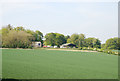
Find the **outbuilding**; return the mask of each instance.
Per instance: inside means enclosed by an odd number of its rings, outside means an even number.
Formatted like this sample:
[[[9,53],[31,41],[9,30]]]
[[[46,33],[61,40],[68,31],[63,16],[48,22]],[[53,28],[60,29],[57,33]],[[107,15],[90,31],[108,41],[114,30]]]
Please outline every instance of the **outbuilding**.
[[[76,48],[76,45],[75,45],[71,43],[67,43],[62,45],[61,44],[60,48]]]
[[[32,46],[35,47],[42,47],[42,43],[40,42],[32,42]]]

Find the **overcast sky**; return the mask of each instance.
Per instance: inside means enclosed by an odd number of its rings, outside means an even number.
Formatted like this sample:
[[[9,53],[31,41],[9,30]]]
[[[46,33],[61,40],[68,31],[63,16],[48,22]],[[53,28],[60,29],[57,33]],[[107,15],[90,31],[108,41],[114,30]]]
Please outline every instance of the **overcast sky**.
[[[86,37],[94,37],[99,38],[102,42],[103,43],[108,39],[112,37],[117,37],[118,35],[118,0],[2,0],[2,4],[0,6],[0,19],[2,18],[0,25],[4,26],[8,24],[10,24],[15,27],[18,26],[22,26],[26,28],[27,29],[36,30],[40,30],[45,35],[46,33],[55,32],[60,33],[66,35],[70,35],[74,33],[82,33],[86,35]]]

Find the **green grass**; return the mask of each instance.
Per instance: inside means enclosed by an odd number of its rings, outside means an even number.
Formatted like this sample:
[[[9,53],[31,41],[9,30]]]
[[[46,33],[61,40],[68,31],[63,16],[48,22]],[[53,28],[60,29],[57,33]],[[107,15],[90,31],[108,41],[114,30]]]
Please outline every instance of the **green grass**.
[[[3,49],[2,52],[2,58],[3,66],[2,64],[3,72],[3,78],[22,79],[117,79],[118,77],[118,56],[114,55],[110,55],[103,53],[96,52],[92,53],[88,52],[76,52],[68,51],[42,50],[37,49],[33,50],[15,49]]]

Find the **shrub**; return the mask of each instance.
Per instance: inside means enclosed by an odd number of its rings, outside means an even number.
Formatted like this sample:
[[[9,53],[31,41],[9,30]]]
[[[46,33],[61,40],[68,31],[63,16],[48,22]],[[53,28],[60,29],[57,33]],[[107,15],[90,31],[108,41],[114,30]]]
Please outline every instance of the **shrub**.
[[[93,50],[95,48],[89,48],[89,50]]]
[[[104,53],[112,54],[112,51],[110,50],[104,50]]]
[[[87,47],[83,47],[82,50],[87,50]]]
[[[30,46],[27,48],[31,49],[34,47]]]
[[[93,51],[97,51],[97,48],[93,48]]]
[[[8,48],[27,48],[31,45],[31,41],[32,37],[31,35],[23,31],[18,31],[18,32],[14,30],[10,30],[12,31],[8,31],[10,32],[6,34],[8,35],[3,35],[2,39],[3,43],[2,41],[2,46]]]
[[[98,52],[103,52],[105,50],[101,49],[97,49]]]
[[[108,50],[108,54],[112,54],[112,51],[110,50]]]
[[[82,47],[79,47],[78,50],[82,50]]]

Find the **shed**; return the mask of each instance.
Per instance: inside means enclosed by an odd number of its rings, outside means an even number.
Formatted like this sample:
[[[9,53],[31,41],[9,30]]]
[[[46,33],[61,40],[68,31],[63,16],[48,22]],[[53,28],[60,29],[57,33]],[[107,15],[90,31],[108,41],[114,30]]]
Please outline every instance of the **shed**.
[[[67,43],[62,45],[61,44],[60,48],[75,48],[77,46],[71,43]]]

